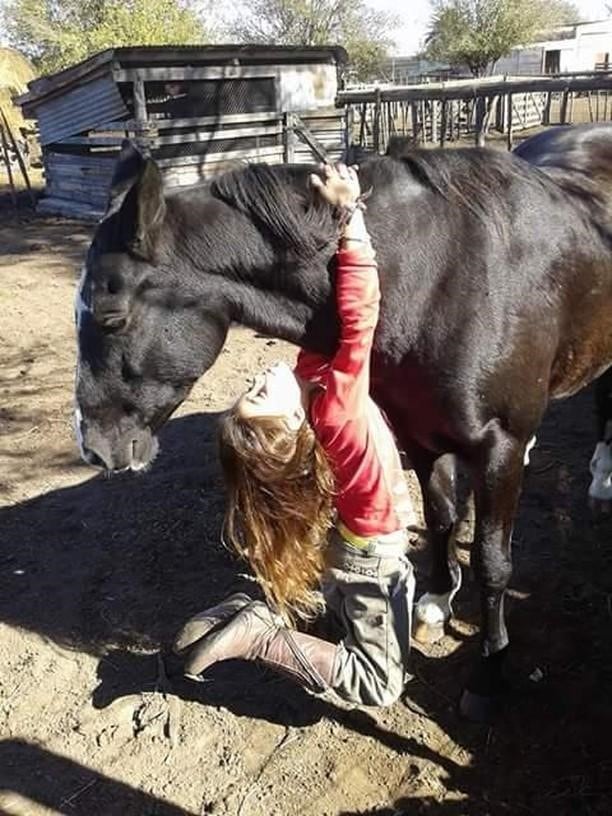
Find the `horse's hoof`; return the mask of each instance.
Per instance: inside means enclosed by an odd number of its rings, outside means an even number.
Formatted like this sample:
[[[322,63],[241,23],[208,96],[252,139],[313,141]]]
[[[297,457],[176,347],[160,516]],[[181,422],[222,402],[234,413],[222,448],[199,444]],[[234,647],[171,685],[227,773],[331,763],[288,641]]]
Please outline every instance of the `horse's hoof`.
[[[452,616],[452,602],[461,584],[461,572],[455,578],[453,588],[450,592],[442,594],[425,593],[415,605],[413,621],[413,638],[418,642],[424,644],[432,644],[442,639],[445,633],[445,626]]]
[[[415,641],[424,645],[431,645],[441,640],[444,636],[444,623],[429,623],[416,619],[413,628],[413,637]]]
[[[163,652],[158,653],[158,671],[160,678],[171,684],[174,681],[183,677],[184,671],[183,669],[184,659],[179,657],[175,653],[168,650]]]
[[[481,723],[487,723],[492,721],[499,712],[501,701],[499,696],[487,696],[478,694],[465,689],[460,700],[459,709],[461,716],[472,722]]]

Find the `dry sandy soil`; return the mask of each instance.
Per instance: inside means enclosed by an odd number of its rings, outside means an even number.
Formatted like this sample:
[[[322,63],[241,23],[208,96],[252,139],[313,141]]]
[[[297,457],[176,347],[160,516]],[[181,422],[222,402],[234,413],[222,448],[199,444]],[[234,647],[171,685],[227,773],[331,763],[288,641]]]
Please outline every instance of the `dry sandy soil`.
[[[505,709],[491,726],[471,725],[458,718],[454,705],[477,649],[475,592],[468,568],[454,623],[445,639],[426,653],[413,651],[413,676],[403,700],[385,711],[350,709],[331,699],[314,698],[255,666],[234,662],[215,668],[206,684],[161,688],[155,652],[190,614],[238,587],[255,588],[218,538],[223,499],[215,450],[215,419],[257,368],[276,358],[292,359],[293,351],[283,344],[237,328],[220,359],[163,431],[161,456],[145,475],[106,479],[79,462],[71,426],[74,352],[72,309],[74,281],[90,235],[89,228],[67,221],[3,215],[0,229],[0,813],[20,814],[278,816],[437,814],[443,816],[612,814],[612,522],[592,519],[587,510],[588,462],[594,443],[592,398],[588,392],[550,409],[528,471],[515,536],[515,571],[509,608],[513,644],[510,669],[513,686]],[[471,528],[465,521],[460,552],[467,565]],[[415,541],[415,558],[423,572],[425,556]]]

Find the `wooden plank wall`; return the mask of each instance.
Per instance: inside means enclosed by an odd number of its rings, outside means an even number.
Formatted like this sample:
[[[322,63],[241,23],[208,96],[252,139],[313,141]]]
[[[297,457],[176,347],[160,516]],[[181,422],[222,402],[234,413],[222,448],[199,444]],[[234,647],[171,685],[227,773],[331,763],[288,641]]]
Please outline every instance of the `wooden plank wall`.
[[[105,209],[117,154],[124,137],[133,138],[148,148],[162,170],[167,188],[195,184],[216,174],[248,162],[282,163],[286,159],[288,144],[292,146],[292,162],[318,163],[319,157],[287,127],[287,117],[275,112],[258,113],[176,119],[150,119],[145,125],[134,120],[112,121],[76,136],[70,136],[45,148],[43,157],[47,194],[38,207],[41,211],[56,212],[81,218],[99,218]],[[333,160],[338,160],[344,151],[346,142],[345,114],[341,109],[302,112],[299,117]]]

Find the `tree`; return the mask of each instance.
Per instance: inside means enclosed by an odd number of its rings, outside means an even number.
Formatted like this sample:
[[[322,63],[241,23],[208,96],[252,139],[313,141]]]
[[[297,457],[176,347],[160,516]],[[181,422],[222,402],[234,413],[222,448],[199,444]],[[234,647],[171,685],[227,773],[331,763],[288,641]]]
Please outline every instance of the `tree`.
[[[367,6],[364,0],[250,0],[247,6],[246,17],[229,26],[229,35],[241,42],[312,46],[335,44],[343,45],[348,52],[352,71],[359,79],[366,80],[379,76],[382,63],[393,43],[392,32],[397,25],[397,19],[395,15],[375,10]]]
[[[467,65],[472,73],[477,76],[483,75],[491,64],[507,54],[515,47],[535,40],[539,32],[567,22],[576,22],[579,18],[579,13],[573,3],[562,0],[434,0],[434,9],[426,39],[428,56],[433,59],[444,60],[455,66]]]
[[[5,11],[5,26],[10,44],[29,57],[41,72],[53,72],[106,48],[130,45],[185,44],[205,41],[206,33],[198,15],[188,4],[177,0],[10,0]]]

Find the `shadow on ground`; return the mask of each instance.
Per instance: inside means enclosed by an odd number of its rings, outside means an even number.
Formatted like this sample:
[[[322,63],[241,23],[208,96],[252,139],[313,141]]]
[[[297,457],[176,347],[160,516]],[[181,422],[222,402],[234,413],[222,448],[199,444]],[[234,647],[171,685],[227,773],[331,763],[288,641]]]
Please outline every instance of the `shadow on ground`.
[[[39,746],[18,740],[0,740],[0,813],[4,812],[1,806],[23,813],[33,804],[76,816],[90,816],[96,814],[137,816],[197,816],[179,807],[106,776],[66,758],[48,751]]]
[[[527,479],[516,531],[515,597],[510,606],[512,690],[504,710],[492,726],[477,726],[460,721],[454,707],[478,645],[468,638],[452,653],[430,660],[414,652],[414,678],[407,688],[402,715],[409,722],[433,721],[445,736],[439,752],[425,746],[415,726],[408,738],[388,727],[385,712],[350,711],[311,696],[254,666],[236,663],[215,668],[204,685],[179,684],[165,693],[225,708],[239,715],[301,728],[324,717],[394,750],[406,771],[392,803],[383,803],[369,814],[438,814],[446,816],[522,813],[586,816],[612,813],[612,765],[609,736],[612,731],[612,522],[592,523],[585,506],[589,456],[593,445],[591,396],[587,393],[552,409],[544,425]],[[216,460],[215,414],[199,414],[171,421],[162,435],[162,453],[152,469],[141,476],[93,477],[79,486],[55,491],[0,511],[0,621],[34,631],[61,645],[100,656],[98,685],[93,704],[102,708],[121,695],[157,687],[157,658],[141,653],[166,643],[186,617],[238,588],[254,586],[238,577],[243,568],[222,546],[219,535],[223,498]],[[93,784],[79,796],[79,807],[96,813],[94,790],[107,784],[103,777],[23,744],[7,741],[0,750],[16,772],[4,786],[44,803],[47,772],[32,775],[19,759],[30,754],[32,765]],[[478,608],[469,582],[462,592],[457,616],[473,622]],[[135,800],[141,808],[105,812],[179,813],[145,798]],[[427,770],[434,765],[442,771],[445,782],[439,796],[433,794]],[[455,761],[453,745],[471,752],[470,766]],[[126,799],[145,795],[119,786],[113,793]]]

